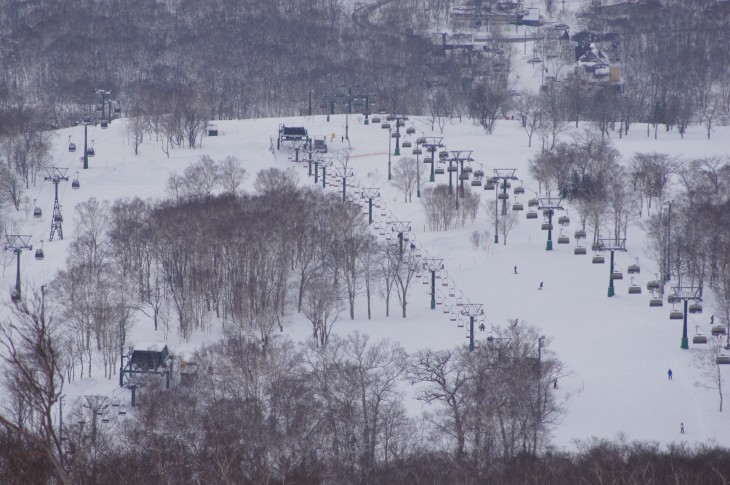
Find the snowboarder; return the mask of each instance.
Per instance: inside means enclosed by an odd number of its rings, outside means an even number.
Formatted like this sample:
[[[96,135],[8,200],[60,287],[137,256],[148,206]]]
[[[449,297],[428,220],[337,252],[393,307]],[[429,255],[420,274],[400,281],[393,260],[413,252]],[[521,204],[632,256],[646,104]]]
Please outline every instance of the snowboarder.
[[[553,388],[556,389],[557,389],[558,385],[558,380],[556,379],[558,378],[554,379],[553,384]]]
[[[517,274],[517,267],[515,264],[514,269],[514,274]]]
[[[480,331],[485,331],[485,327],[486,328],[484,323],[481,323],[479,327]]]
[[[543,282],[541,281],[538,289],[541,290],[543,289]]]
[[[682,421],[680,424],[680,434],[685,434],[684,424]]]
[[[672,368],[670,368],[667,373],[668,377],[668,380],[672,380],[673,373],[671,369]]]
[[[711,317],[710,322],[711,325],[714,324],[714,313]]]

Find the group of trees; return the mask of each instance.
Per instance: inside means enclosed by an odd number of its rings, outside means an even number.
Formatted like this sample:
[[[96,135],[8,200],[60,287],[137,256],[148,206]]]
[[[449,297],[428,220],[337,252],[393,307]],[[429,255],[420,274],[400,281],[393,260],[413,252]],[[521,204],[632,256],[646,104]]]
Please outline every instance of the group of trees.
[[[410,482],[418,475],[435,484],[444,478],[425,478],[435,471],[422,463],[429,457],[447,465],[438,477],[450,476],[465,466],[482,478],[523,455],[535,456],[549,446],[549,435],[564,410],[553,389],[555,379],[566,374],[559,360],[548,350],[549,342],[526,323],[510,322],[506,328],[493,328],[494,337],[470,353],[465,347],[442,351],[422,350],[410,355],[397,342],[373,341],[360,333],[331,337],[326,348],[312,342],[296,344],[282,335],[272,338],[267,345],[230,327],[219,341],[199,348],[187,361],[199,369],[194,378],[175,382],[171,390],[165,390],[157,378],[139,380],[136,407],[122,418],[111,412],[103,422],[92,407],[83,407],[80,401],[66,403],[63,427],[56,417],[65,379],[60,357],[63,323],[39,307],[39,298],[21,302],[12,317],[2,323],[0,341],[3,345],[3,382],[9,399],[16,404],[0,414],[0,474],[3,483],[119,483],[119,479],[159,483],[187,483],[193,476],[202,482],[251,483],[331,482],[336,483]],[[411,384],[428,410],[423,420],[407,415],[403,401],[406,384]]]
[[[356,302],[365,297],[368,318],[372,317],[374,296],[381,295],[389,316],[391,301],[397,300],[401,315],[405,318],[413,284],[423,271],[421,258],[414,245],[407,243],[408,232],[385,243],[368,230],[367,219],[358,206],[335,195],[298,187],[295,172],[270,169],[259,172],[254,183],[255,194],[241,194],[240,184],[247,174],[233,156],[217,162],[204,155],[180,175],[173,174],[168,181],[169,199],[154,203],[137,198],[118,200],[111,204],[93,198],[76,206],[77,230],[71,239],[66,265],[51,283],[48,300],[67,329],[59,343],[66,379],[91,376],[94,361],[103,362],[104,376],[110,379],[117,369],[119,335],[133,325],[135,315],[146,315],[156,331],[175,331],[187,341],[195,331],[207,331],[216,320],[227,330],[256,339],[265,349],[274,334],[282,331],[286,317],[294,312],[301,313],[312,325],[313,341],[326,348],[334,323],[344,314],[355,319]]]

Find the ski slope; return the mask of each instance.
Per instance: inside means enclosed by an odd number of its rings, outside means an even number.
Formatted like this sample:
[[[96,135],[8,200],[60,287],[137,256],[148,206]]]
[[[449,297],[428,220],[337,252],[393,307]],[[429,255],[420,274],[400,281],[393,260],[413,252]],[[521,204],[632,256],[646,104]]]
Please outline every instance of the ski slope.
[[[584,256],[573,255],[577,215],[567,209],[572,222],[565,232],[572,243],[545,250],[546,232],[541,230],[542,218],[527,221],[523,211],[506,244],[493,245],[488,251],[472,249],[469,236],[474,230],[495,232],[483,206],[474,223],[450,232],[426,232],[421,202],[404,203],[402,194],[387,184],[388,134],[378,124],[365,126],[361,115],[349,116],[351,165],[358,186],[381,188],[383,209],[391,220],[410,220],[414,235],[429,257],[443,258],[449,278],[466,301],[483,304],[488,325],[503,325],[514,317],[539,327],[572,375],[561,379],[555,392],[567,400],[564,422],[554,429],[554,444],[569,448],[576,439],[625,435],[630,439],[675,442],[703,443],[711,441],[730,446],[730,421],[726,413],[719,413],[717,392],[704,387],[700,371],[692,363],[698,348],[680,349],[681,321],[669,321],[670,305],[651,309],[645,284],[658,272],[644,252],[644,234],[637,224],[630,229],[625,254],[616,253],[616,266],[624,271],[624,281],[616,281],[616,297],[607,298],[609,264],[591,265],[591,250]],[[216,122],[221,136],[204,138],[201,149],[171,150],[169,160],[154,139],[146,138],[137,157],[125,136],[125,120],[114,121],[107,130],[89,128],[97,154],[82,171],[78,153],[67,152],[69,138],[83,148],[83,127],[57,131],[52,164],[68,168],[71,179],[78,170],[81,190],[72,190],[70,181],[58,186],[64,217],[64,240],[44,244],[44,261],[35,261],[32,252],[23,252],[21,266],[25,292],[51,282],[55,273],[64,266],[67,248],[75,229],[74,205],[92,197],[111,201],[120,197],[164,198],[166,178],[206,154],[219,161],[229,155],[238,156],[249,175],[245,188],[250,191],[257,171],[269,167],[292,168],[299,173],[301,185],[314,185],[305,163],[295,164],[284,149],[273,154],[269,149],[280,123],[306,127],[311,135],[335,135],[329,150],[344,149],[345,116],[337,115],[328,123],[324,116]],[[398,341],[409,351],[427,347],[441,349],[468,344],[466,328],[458,328],[440,308],[431,311],[426,287],[418,282],[412,286],[407,319],[401,319],[397,301],[391,303],[391,317],[385,317],[384,303],[375,301],[373,320],[366,319],[364,296],[359,298],[354,322],[344,312],[334,331],[344,334],[356,329],[377,339],[388,338]],[[539,149],[536,136],[531,149],[517,121],[499,121],[494,134],[488,136],[470,121],[452,121],[442,133],[448,150],[473,149],[474,169],[482,165],[488,176],[493,168],[515,168],[527,192],[520,199],[525,205],[538,189],[527,173],[527,162]],[[660,133],[658,141],[647,137],[644,125],[634,125],[626,138],[612,140],[626,161],[635,152],[662,152],[689,157],[727,154],[730,129],[720,126],[709,141],[701,128],[693,125],[682,140],[676,132]],[[8,230],[18,234],[31,234],[34,246],[48,238],[53,202],[53,186],[48,181],[28,190],[29,203],[14,213]],[[181,342],[173,328],[166,342],[162,331],[154,333],[151,321],[139,314],[127,343],[141,347],[167,344],[173,352],[184,357],[202,343],[216,339],[217,333],[196,335],[191,342]],[[116,388],[116,380],[102,380],[100,367],[95,377],[66,384],[67,403],[84,394],[111,394]],[[289,314],[285,332],[300,341],[310,337],[309,323],[297,314]],[[3,288],[11,288],[15,281],[14,255],[6,251],[3,256]],[[708,335],[712,301],[706,300],[704,314],[690,316],[690,336],[698,324]],[[625,269],[638,258],[642,272],[634,279],[643,289],[642,295],[628,295],[630,278]],[[418,135],[435,136],[427,119],[415,117],[405,123],[416,128]],[[482,195],[482,206],[494,198],[494,192],[475,187]],[[32,218],[34,198],[44,213],[42,220]],[[420,403],[410,399],[408,408],[415,414],[420,411]],[[448,174],[437,176],[437,182],[448,182]],[[667,368],[674,370],[673,381],[667,380]],[[684,422],[687,434],[679,435],[680,422]],[[341,191],[341,185],[325,190]]]

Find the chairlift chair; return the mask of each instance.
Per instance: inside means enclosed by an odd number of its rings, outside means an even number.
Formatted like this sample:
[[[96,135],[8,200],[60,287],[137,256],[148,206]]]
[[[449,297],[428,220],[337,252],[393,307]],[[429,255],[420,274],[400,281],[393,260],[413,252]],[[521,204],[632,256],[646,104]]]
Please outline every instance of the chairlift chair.
[[[385,122],[381,124],[381,128],[386,130],[391,128],[391,124],[389,122]]]
[[[445,173],[444,168],[442,167],[438,167],[434,169],[435,176],[436,175],[440,175]]]
[[[76,152],[76,144],[72,142],[70,142],[68,147],[68,151],[72,153]]]
[[[586,255],[587,253],[586,248],[584,247],[579,246],[574,249],[574,255]]]
[[[458,167],[454,165],[449,165],[448,169],[447,169],[449,173],[454,173],[458,171]]]
[[[592,259],[592,263],[595,264],[604,264],[605,262],[605,260],[604,256],[600,255],[594,255]]]
[[[522,203],[516,202],[515,202],[512,207],[512,210],[515,211],[520,211],[524,210],[524,207]]]
[[[528,211],[526,214],[526,218],[529,219],[538,219],[538,213],[535,211]]]
[[[629,274],[640,274],[640,267],[638,264],[638,258],[636,258],[637,262],[637,263],[629,265],[627,270]]]
[[[647,283],[646,287],[648,291],[655,291],[659,290],[661,286],[660,282],[656,280],[652,280]]]
[[[514,194],[516,195],[520,195],[525,193],[525,191],[524,187],[520,186],[514,188]]]
[[[655,298],[657,297],[650,299],[649,306],[652,307],[662,307],[663,305],[663,300],[660,298]]]
[[[371,122],[374,124],[378,124],[381,123],[381,118],[377,116],[375,116],[371,118]]]
[[[670,317],[669,315],[670,320],[683,320],[684,318],[684,312],[676,309],[673,309],[670,313]]]
[[[406,140],[402,142],[401,146],[404,148],[409,148],[413,145],[412,144],[410,141]]]
[[[718,355],[716,358],[716,364],[719,365],[725,365],[730,364],[730,356],[726,355]]]
[[[398,132],[392,132],[391,134],[391,138],[400,138],[400,133]]]
[[[421,155],[423,153],[421,148],[414,148],[412,151],[413,154],[416,155]]]
[[[480,186],[482,185],[482,181],[480,178],[476,177],[471,181],[471,186]],[[518,210],[516,209],[512,208],[514,209],[512,210]]]
[[[558,238],[558,244],[569,244],[570,241],[568,236],[561,234]]]
[[[582,229],[580,229],[575,231],[574,236],[577,239],[585,239],[586,237],[586,231]]]
[[[423,162],[425,164],[429,164],[433,163],[433,158],[431,157],[424,157]]]
[[[566,215],[561,215],[558,219],[558,223],[563,226],[565,226],[569,225],[570,221],[569,217]]]
[[[38,199],[34,199],[34,204],[33,217],[37,219],[38,219],[42,217],[42,212],[41,208],[36,205],[36,200]]]
[[[449,156],[449,152],[444,150],[439,152],[439,158],[443,159],[447,159]]]
[[[414,127],[409,127],[406,129],[406,133],[409,135],[415,134],[416,130]]]
[[[103,129],[107,129],[108,127],[108,122],[106,121],[101,121],[100,124],[100,128]]]
[[[537,207],[539,206],[539,202],[537,198],[533,198],[528,200],[528,207],[531,208]]]
[[[721,325],[716,326],[712,327],[711,332],[712,336],[716,336],[725,335],[727,334],[727,330],[725,326]]]
[[[612,279],[617,280],[623,280],[623,273],[620,271],[617,270],[612,273]]]
[[[697,334],[693,336],[693,340],[692,343],[695,344],[707,344],[707,337],[701,334]]]
[[[553,229],[553,225],[550,223],[543,223],[542,226],[542,230],[551,230]]]
[[[73,178],[72,185],[72,189],[79,189],[80,187],[79,174],[77,171],[74,180]]]
[[[501,192],[498,195],[498,200],[506,200],[509,198],[509,194]]]
[[[628,289],[628,293],[631,294],[641,294],[642,292],[642,287],[638,284],[636,284],[633,277],[631,279],[631,283]]]
[[[688,312],[692,314],[695,314],[702,313],[702,304],[698,302],[694,302],[688,305]]]

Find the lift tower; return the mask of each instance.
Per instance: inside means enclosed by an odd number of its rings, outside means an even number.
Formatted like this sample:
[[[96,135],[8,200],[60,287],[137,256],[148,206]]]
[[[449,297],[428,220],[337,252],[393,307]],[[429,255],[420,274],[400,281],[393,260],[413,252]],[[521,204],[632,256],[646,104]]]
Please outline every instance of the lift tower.
[[[51,225],[49,241],[53,241],[54,236],[57,232],[59,240],[63,239],[62,223],[63,219],[60,206],[58,200],[58,186],[61,181],[68,181],[69,177],[65,174],[68,172],[68,168],[48,167],[46,170],[47,174],[44,180],[53,182],[55,189],[55,193],[53,213],[51,221]]]

